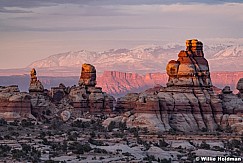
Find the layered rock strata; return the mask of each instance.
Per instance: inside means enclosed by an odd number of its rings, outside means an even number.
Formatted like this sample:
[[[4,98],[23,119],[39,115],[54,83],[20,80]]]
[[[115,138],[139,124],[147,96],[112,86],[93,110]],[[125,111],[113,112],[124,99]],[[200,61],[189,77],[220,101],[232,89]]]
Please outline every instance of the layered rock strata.
[[[20,120],[24,118],[34,118],[31,114],[31,104],[30,100],[31,98],[29,94],[27,93],[21,93],[18,88],[18,86],[12,85],[14,86],[10,86],[6,87],[0,86],[0,118],[2,118],[9,121],[18,120]]]
[[[228,96],[225,91],[220,97],[214,93],[210,75],[208,63],[204,57],[202,41],[194,40],[186,40],[186,50],[181,51],[178,55],[178,60],[172,60],[167,65],[166,70],[169,77],[167,87],[159,87],[137,94],[133,94],[133,98],[130,98],[131,94],[118,99],[116,108],[119,110],[130,111],[133,116],[128,116],[127,122],[146,127],[156,128],[160,131],[168,131],[172,129],[175,130],[187,132],[204,131],[215,131],[218,129],[223,129],[229,126],[229,118],[230,114],[235,114],[241,112],[243,108],[238,107],[241,100],[230,92]],[[160,127],[155,127],[159,125],[159,124],[154,125],[144,118],[145,114],[150,114],[154,119],[158,119],[160,122]],[[231,101],[230,108],[226,101]]]
[[[71,118],[77,118],[82,116],[87,113],[92,114],[99,114],[110,113],[113,109],[113,104],[115,100],[112,96],[109,95],[104,92],[102,92],[102,88],[96,86],[96,70],[94,66],[89,64],[83,64],[80,79],[77,86],[75,85],[71,87],[67,87],[62,83],[57,87],[52,87],[50,91],[37,91],[40,89],[31,89],[30,94],[31,92],[31,97],[32,111],[35,116],[39,119],[51,118],[50,115],[56,115],[60,117],[63,121],[67,121]],[[32,71],[31,76],[31,84],[33,80],[37,82],[36,71]]]
[[[84,63],[82,66],[81,77],[80,75],[79,85],[81,86],[85,85],[83,86],[90,86],[92,87],[96,85],[96,70],[94,66],[93,65]]]
[[[38,80],[36,74],[37,76],[36,70],[33,68],[30,72],[31,79],[30,81],[29,92],[33,94],[36,93],[44,92],[44,88],[41,82]]]
[[[37,78],[37,73],[35,69],[33,68],[30,72],[30,78],[29,93],[31,97],[31,111],[34,116],[39,120],[49,119],[47,118],[50,117],[51,113],[54,113],[55,107],[55,105],[51,103],[51,100],[49,96],[48,95],[48,90],[45,90],[44,87],[41,82]]]
[[[96,87],[96,70],[94,66],[89,64],[83,64],[82,66],[82,70],[79,82],[79,86],[75,86],[71,87],[70,91],[69,96],[72,101],[72,105],[77,112],[79,112],[83,113],[88,111],[93,114],[96,113],[104,113],[111,112],[113,109],[113,104],[116,100],[111,96],[102,91],[102,87]]]

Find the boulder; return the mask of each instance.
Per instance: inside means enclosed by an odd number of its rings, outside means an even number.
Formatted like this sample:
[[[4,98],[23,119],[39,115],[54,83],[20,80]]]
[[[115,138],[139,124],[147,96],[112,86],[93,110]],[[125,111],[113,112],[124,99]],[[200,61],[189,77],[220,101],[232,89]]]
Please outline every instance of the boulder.
[[[71,116],[71,115],[70,111],[66,110],[62,111],[60,115],[62,120],[65,122],[69,120]]]
[[[223,94],[231,94],[233,91],[230,90],[230,86],[225,86],[222,91]]]

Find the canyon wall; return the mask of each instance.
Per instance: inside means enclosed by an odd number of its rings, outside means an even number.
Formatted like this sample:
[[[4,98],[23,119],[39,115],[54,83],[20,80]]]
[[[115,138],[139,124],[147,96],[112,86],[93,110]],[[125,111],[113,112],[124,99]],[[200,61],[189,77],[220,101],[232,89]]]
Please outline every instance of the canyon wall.
[[[102,87],[103,91],[116,97],[120,97],[130,92],[140,92],[152,87],[158,84],[164,86],[165,86],[168,80],[168,77],[166,73],[149,73],[145,75],[134,73],[130,73],[114,71],[106,71],[102,74],[97,76],[97,86]],[[211,72],[211,76],[212,84],[217,87],[221,89],[226,85],[230,86],[234,93],[237,93],[236,86],[237,82],[243,75],[243,71],[239,71],[235,72]],[[42,83],[46,89],[51,89],[50,88],[58,85],[63,82],[66,86],[70,86],[76,84],[76,82],[79,78],[79,76],[55,77],[43,76],[39,76],[39,79]],[[11,85],[18,85],[21,91],[27,91],[29,83],[29,76],[25,75],[21,76],[20,75],[16,76],[0,76],[0,85],[6,86]]]

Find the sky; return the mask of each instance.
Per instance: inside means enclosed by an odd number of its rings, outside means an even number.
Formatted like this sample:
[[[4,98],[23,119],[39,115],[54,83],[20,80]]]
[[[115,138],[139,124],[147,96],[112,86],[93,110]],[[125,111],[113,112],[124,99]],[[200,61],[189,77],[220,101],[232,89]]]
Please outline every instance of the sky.
[[[102,51],[114,48],[131,48],[138,45],[149,44],[162,44],[165,42],[183,42],[187,39],[196,38],[200,40],[216,38],[242,38],[243,34],[243,0],[204,0],[200,1],[186,0],[86,0],[0,0],[0,69],[27,67],[33,61],[45,58],[54,54],[70,51],[86,50],[95,51]]]

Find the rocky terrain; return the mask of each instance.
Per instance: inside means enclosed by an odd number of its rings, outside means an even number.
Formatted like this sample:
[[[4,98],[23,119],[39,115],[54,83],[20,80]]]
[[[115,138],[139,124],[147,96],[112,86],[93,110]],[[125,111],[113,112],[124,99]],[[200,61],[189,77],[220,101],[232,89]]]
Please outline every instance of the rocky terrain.
[[[215,133],[201,132],[200,134],[188,135],[171,131],[167,133],[151,133],[145,128],[128,128],[124,122],[119,124],[111,123],[106,127],[101,123],[104,119],[96,117],[89,117],[76,119],[70,122],[65,122],[58,120],[53,120],[52,122],[34,123],[28,120],[16,121],[7,123],[4,119],[0,121],[0,158],[1,162],[42,162],[46,163],[53,162],[61,162],[102,163],[118,163],[133,162],[138,163],[142,162],[175,163],[191,163],[198,159],[198,157],[205,156],[225,158],[233,158],[237,162],[242,162],[243,136],[238,136],[232,133]]]
[[[60,83],[58,87],[53,87],[49,90],[45,89],[40,80],[38,80],[36,70],[34,69],[31,70],[30,75],[29,93],[19,91],[18,86],[8,86],[6,87],[2,86],[0,90],[0,118],[7,120],[20,120],[24,118],[29,118],[39,120],[49,120],[57,116],[66,121],[72,118],[76,118],[82,116],[84,113],[101,114],[112,112],[115,99],[111,96],[102,91],[102,88],[96,86],[96,71],[95,67],[89,64],[83,64],[80,78],[77,86],[67,87],[64,84]]]
[[[157,85],[139,93],[130,93],[117,99],[103,91],[101,87],[97,86],[97,72],[94,66],[86,63],[82,65],[80,78],[75,86],[66,86],[62,83],[48,90],[37,76],[36,69],[31,70],[28,92],[20,92],[18,86],[0,86],[0,160],[8,162],[113,162],[188,162],[203,161],[203,156],[209,156],[215,159],[233,159],[233,162],[241,162],[243,155],[243,78],[239,79],[236,84],[237,94],[233,93],[229,86],[225,86],[222,90],[215,88],[212,82],[208,62],[204,56],[203,45],[199,40],[186,40],[186,50],[181,50],[178,55],[178,59],[169,61],[166,67],[167,81],[166,86],[162,86],[156,83],[164,82],[165,75],[159,73],[142,76],[130,73],[113,72],[105,72],[104,75],[109,77],[102,80],[105,89],[109,88],[115,92],[118,82],[141,86]],[[118,85],[119,90],[134,89],[133,87]],[[229,78],[236,75],[232,73]]]
[[[118,98],[116,108],[122,112],[128,112],[120,117],[120,121],[125,121],[132,126],[143,126],[155,131],[166,131],[173,130],[187,132],[192,132],[205,130],[211,132],[219,130],[224,130],[230,128],[237,132],[242,133],[242,124],[243,102],[241,94],[242,90],[241,91],[242,80],[238,81],[237,88],[239,91],[238,95],[233,94],[229,86],[225,87],[222,91],[222,94],[218,95],[214,93],[207,60],[204,58],[204,54],[202,48],[202,43],[196,40],[188,40],[186,43],[187,51],[181,51],[178,55],[178,60],[171,60],[167,65],[166,69],[169,79],[167,83],[167,87],[163,87],[159,86],[140,93],[132,93],[120,98]]]

